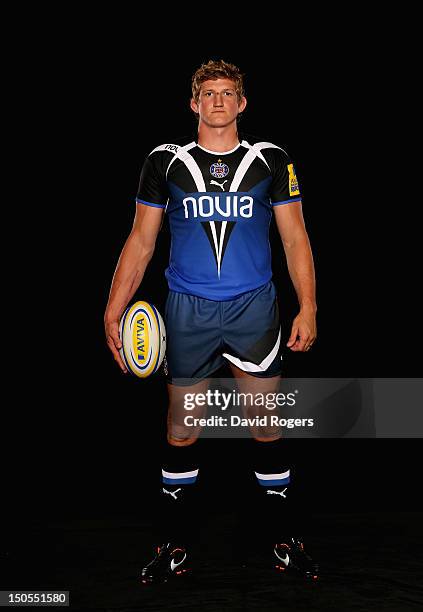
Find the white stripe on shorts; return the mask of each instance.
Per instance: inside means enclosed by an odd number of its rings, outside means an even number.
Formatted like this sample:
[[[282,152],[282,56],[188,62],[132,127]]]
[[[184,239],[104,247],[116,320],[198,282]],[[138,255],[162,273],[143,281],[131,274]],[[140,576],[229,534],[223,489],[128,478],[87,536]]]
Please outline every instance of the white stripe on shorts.
[[[223,353],[223,356],[231,362],[242,370],[248,372],[265,372],[274,360],[278,352],[280,344],[281,334],[280,328],[278,336],[276,343],[270,353],[263,360],[260,364],[255,364],[251,362],[243,362],[238,358],[231,355],[227,353]]]

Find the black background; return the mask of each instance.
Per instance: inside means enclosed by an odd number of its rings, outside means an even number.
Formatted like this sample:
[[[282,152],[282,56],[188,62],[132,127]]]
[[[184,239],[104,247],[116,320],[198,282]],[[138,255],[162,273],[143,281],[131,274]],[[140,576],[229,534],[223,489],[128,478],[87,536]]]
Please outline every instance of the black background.
[[[0,528],[0,567],[4,588],[70,588],[72,598],[103,609],[150,601],[152,609],[192,604],[193,608],[245,607],[244,588],[225,569],[231,539],[249,541],[252,521],[260,537],[260,518],[251,505],[254,480],[247,468],[245,440],[203,440],[199,487],[201,498],[199,548],[208,561],[202,586],[158,602],[156,591],[140,596],[138,571],[150,557],[153,538],[150,529],[161,468],[160,445],[165,429],[167,392],[161,374],[142,382],[120,374],[104,342],[103,316],[113,272],[132,223],[139,176],[144,157],[159,144],[190,134],[195,124],[189,107],[191,75],[203,61],[222,58],[238,65],[244,71],[248,104],[240,127],[285,148],[294,160],[303,195],[303,209],[317,267],[318,339],[309,354],[284,353],[286,377],[415,377],[421,375],[419,188],[413,184],[416,174],[414,98],[416,42],[411,11],[379,12],[375,18],[358,6],[339,9],[284,6],[280,10],[237,5],[233,16],[228,6],[162,7],[134,10],[103,7],[91,16],[87,9],[27,7],[5,23],[5,33],[13,34],[6,44],[3,80],[10,76],[3,99],[13,107],[3,113],[4,130],[11,133],[6,162],[15,169],[5,179],[3,243],[12,238],[3,258],[5,358],[9,368],[4,386],[1,432],[2,497]],[[420,439],[345,439],[290,440],[286,443],[295,478],[316,521],[310,540],[331,587],[322,589],[321,608],[355,606],[374,608],[392,598],[392,609],[404,609],[418,597],[418,548],[421,503],[418,482]],[[256,595],[256,609],[317,608],[319,599],[272,585],[263,562],[261,576],[254,567],[247,585]],[[167,264],[168,233],[162,232],[143,284],[134,298],[152,301],[162,312],[167,289],[163,272]],[[274,279],[279,291],[284,342],[297,307],[278,236],[272,233]]]
[[[285,375],[319,377],[418,377],[415,334],[416,304],[413,294],[411,222],[398,212],[404,174],[394,113],[396,100],[391,88],[394,53],[385,47],[383,60],[362,45],[340,45],[340,33],[304,52],[290,41],[248,44],[240,37],[232,45],[191,43],[185,48],[164,36],[155,44],[135,38],[132,31],[118,38],[116,29],[93,27],[57,34],[34,64],[28,87],[36,84],[34,136],[27,141],[27,202],[41,202],[25,211],[30,234],[30,252],[24,272],[26,293],[32,297],[37,332],[36,359],[29,375],[18,378],[19,406],[9,414],[11,434],[5,442],[10,478],[12,512],[39,517],[108,516],[118,514],[150,516],[149,496],[161,471],[158,440],[165,430],[166,390],[161,374],[141,382],[120,374],[104,342],[103,316],[113,272],[133,219],[139,174],[145,156],[157,145],[191,133],[195,125],[189,106],[191,73],[204,61],[221,58],[239,65],[244,74],[248,104],[240,127],[286,149],[295,162],[303,196],[303,209],[316,265],[318,309],[318,340],[308,355],[285,352]],[[418,440],[340,440],[298,441],[292,450],[305,483],[312,489],[321,483],[316,508],[336,511],[415,509],[418,497],[411,468],[417,451]],[[204,471],[220,484],[223,500],[227,492],[227,474],[243,463],[243,446],[235,441],[211,441],[204,445]],[[162,312],[167,289],[163,273],[167,261],[168,233],[163,231],[137,298],[153,302]],[[272,229],[274,279],[279,291],[285,343],[296,311],[295,294],[289,280],[280,240]],[[401,493],[393,498],[389,490],[401,480]],[[359,477],[361,495],[352,493]]]

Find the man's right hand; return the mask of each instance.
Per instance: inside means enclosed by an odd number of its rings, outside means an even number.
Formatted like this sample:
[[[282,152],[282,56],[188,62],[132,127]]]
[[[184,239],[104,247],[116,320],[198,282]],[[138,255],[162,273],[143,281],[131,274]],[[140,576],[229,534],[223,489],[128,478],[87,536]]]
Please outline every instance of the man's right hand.
[[[119,314],[122,314],[125,305],[129,303],[143,279],[145,270],[154,252],[156,238],[160,229],[164,214],[164,208],[158,208],[142,204],[137,204],[134,225],[122,251],[113,279],[108,302],[105,309],[104,320],[107,344],[122,372],[127,373],[128,371],[119,353],[122,346],[121,338],[119,336]]]
[[[115,320],[108,320],[106,316],[104,321],[105,327],[105,331],[107,344],[113,355],[115,360],[121,369],[123,373],[127,373],[127,369],[121,358],[119,351],[122,347],[122,343],[119,334],[119,322]]]

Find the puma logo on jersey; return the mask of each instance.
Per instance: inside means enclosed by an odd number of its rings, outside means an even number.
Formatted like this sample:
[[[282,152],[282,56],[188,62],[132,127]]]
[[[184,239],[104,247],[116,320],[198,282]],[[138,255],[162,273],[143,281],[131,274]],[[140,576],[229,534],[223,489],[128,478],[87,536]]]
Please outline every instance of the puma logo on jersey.
[[[211,185],[216,185],[221,187],[222,189],[222,191],[224,191],[224,187],[223,186],[225,182],[226,184],[227,180],[223,181],[223,183],[219,183],[216,181],[213,180],[211,181],[210,182]]]
[[[189,196],[183,199],[183,204],[185,212],[185,218],[187,219],[191,217],[195,218],[199,217],[206,218],[218,214],[224,217],[239,217],[250,218],[253,214],[253,205],[254,201],[251,196],[228,195],[224,196],[217,195],[215,196],[204,195],[197,197]]]

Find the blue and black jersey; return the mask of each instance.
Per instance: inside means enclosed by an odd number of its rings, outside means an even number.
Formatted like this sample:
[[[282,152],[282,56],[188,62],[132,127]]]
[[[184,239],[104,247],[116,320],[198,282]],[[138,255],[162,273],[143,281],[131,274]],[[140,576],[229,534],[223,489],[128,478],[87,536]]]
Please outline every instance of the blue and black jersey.
[[[149,154],[143,165],[136,202],[149,206],[165,208],[168,215],[171,234],[170,263],[165,273],[171,290],[217,301],[229,300],[266,284],[272,278],[269,230],[273,207],[300,201],[300,192],[292,160],[281,147],[244,134],[239,144],[233,149],[224,153],[207,150],[190,138],[183,142],[159,145]]]

